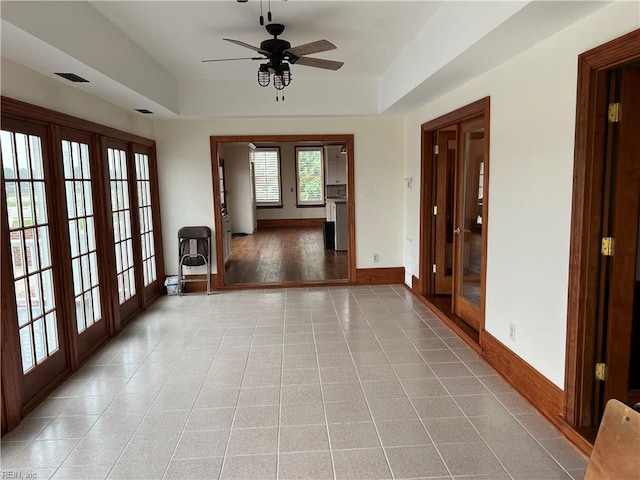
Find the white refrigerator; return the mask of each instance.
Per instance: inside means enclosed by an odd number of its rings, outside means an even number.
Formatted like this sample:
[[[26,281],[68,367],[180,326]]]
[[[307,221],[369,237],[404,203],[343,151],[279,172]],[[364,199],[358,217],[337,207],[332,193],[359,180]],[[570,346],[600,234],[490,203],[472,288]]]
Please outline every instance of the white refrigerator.
[[[348,210],[346,201],[338,201],[334,203],[336,208],[335,223],[335,250],[348,250]]]

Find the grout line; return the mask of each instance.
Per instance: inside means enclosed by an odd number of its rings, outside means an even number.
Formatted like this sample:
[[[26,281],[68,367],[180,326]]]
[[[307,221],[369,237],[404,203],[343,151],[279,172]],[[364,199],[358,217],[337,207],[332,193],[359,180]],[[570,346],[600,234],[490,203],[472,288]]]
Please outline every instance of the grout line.
[[[313,315],[312,317],[312,327],[316,360],[316,366],[318,373],[318,378],[321,394],[322,406],[325,423],[325,427],[327,436],[327,446],[329,450],[331,462],[333,477],[335,480],[337,476],[334,457],[330,434],[328,418],[327,417],[325,397],[319,358],[318,345],[316,339],[315,325],[313,327]],[[337,318],[339,319],[333,298],[328,288],[327,291]]]

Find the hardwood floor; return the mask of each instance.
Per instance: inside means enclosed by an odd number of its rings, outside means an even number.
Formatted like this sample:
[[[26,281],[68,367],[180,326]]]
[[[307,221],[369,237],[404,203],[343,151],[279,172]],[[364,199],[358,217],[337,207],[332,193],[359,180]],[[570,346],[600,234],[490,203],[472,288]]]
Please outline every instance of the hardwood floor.
[[[346,251],[325,250],[322,228],[307,227],[305,228],[259,228],[253,235],[235,236],[232,241],[232,253],[225,267],[225,284],[248,284],[327,281],[348,279],[348,263]]]

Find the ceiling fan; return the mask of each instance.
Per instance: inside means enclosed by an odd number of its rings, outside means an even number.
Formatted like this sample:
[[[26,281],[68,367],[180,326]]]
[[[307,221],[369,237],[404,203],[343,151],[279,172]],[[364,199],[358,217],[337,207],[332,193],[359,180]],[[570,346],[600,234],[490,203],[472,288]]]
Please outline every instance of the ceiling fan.
[[[205,60],[201,62],[210,62],[240,60],[266,60],[267,62],[260,65],[258,72],[258,82],[261,86],[268,87],[272,74],[275,88],[280,91],[290,84],[291,78],[290,63],[331,70],[339,70],[345,62],[309,57],[308,55],[336,49],[334,44],[326,40],[320,40],[293,47],[288,41],[278,38],[285,29],[284,24],[272,23],[265,26],[268,33],[275,38],[261,41],[260,48],[241,41],[225,38],[223,40],[245,47],[261,54],[261,57],[249,57]]]

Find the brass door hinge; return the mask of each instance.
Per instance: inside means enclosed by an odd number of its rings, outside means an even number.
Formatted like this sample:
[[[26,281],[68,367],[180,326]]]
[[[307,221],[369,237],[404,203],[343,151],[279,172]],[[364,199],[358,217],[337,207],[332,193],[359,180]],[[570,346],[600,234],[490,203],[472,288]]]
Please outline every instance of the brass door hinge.
[[[438,155],[439,153],[439,146],[436,144],[434,147],[434,154]]]
[[[613,237],[603,237],[601,243],[601,252],[602,256],[613,256],[614,252],[614,241]]]
[[[436,271],[436,264],[433,264],[432,267],[432,271],[435,275]]]
[[[611,103],[608,107],[608,119],[609,123],[619,123],[620,121],[620,116],[621,104],[619,103]]]
[[[437,206],[433,206],[433,215],[436,216],[437,216],[437,212],[438,208]]]
[[[596,363],[595,368],[595,376],[596,380],[603,381],[605,381],[607,376],[607,372],[606,365],[605,363]]]

